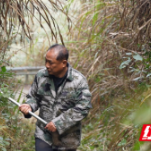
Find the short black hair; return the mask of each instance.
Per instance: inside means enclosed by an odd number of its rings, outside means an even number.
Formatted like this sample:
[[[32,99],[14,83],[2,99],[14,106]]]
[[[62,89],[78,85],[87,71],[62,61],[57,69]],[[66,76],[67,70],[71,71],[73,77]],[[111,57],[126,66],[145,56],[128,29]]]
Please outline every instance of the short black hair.
[[[48,48],[48,51],[53,50],[51,49],[56,48],[57,52],[58,50],[58,55],[56,59],[59,60],[68,60],[69,54],[69,53],[66,47],[62,45],[59,44],[55,44],[51,46]]]

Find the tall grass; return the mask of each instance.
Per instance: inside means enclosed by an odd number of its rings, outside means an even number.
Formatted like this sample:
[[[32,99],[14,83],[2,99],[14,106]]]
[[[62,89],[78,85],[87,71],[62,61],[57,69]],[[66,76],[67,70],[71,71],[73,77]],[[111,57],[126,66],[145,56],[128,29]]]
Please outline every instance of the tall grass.
[[[91,91],[93,95],[92,100],[93,107],[87,119],[84,120],[83,125],[84,126],[81,145],[79,150],[84,151],[107,151],[140,150],[150,151],[150,144],[145,142],[138,142],[142,124],[149,123],[151,119],[150,112],[151,103],[150,105],[150,75],[151,77],[150,69],[151,57],[150,48],[151,44],[150,39],[150,8],[151,2],[147,0],[121,0],[123,1],[115,0],[94,0],[92,1],[81,1],[81,9],[77,11],[78,16],[77,21],[74,17],[74,28],[70,32],[70,40],[65,42],[70,51],[70,62],[72,63],[73,67],[81,71],[87,77]],[[5,125],[3,122],[0,129],[0,133],[4,136]],[[10,148],[9,144],[6,143],[5,147]],[[33,142],[27,146],[29,147],[33,145]],[[62,10],[70,8],[69,6]],[[3,50],[3,59],[5,54]],[[21,130],[19,134],[23,134]],[[10,137],[7,133],[6,137]],[[14,144],[13,150],[16,146]],[[40,53],[37,54],[41,57]],[[74,1],[70,1],[71,4]],[[26,141],[27,136],[25,136]],[[18,142],[23,142],[18,140]]]
[[[6,70],[6,66],[11,66],[10,59],[21,50],[19,49],[15,50],[12,54],[10,53],[12,45],[18,44],[23,45],[27,48],[28,47],[32,49],[32,45],[34,37],[33,35],[34,33],[33,25],[35,24],[43,29],[47,38],[47,41],[50,45],[51,41],[60,42],[64,45],[64,41],[60,29],[60,27],[52,13],[57,11],[64,15],[64,18],[66,18],[66,24],[69,25],[68,28],[69,31],[71,27],[71,21],[68,16],[68,12],[63,8],[64,4],[60,1],[48,1],[48,5],[41,0],[30,0],[32,1],[27,0],[21,1],[23,0],[5,0],[0,2],[0,10],[1,14],[0,19],[0,89],[5,93],[3,94],[0,93],[0,150],[5,151],[34,151],[34,138],[33,131],[34,127],[33,125],[29,125],[20,119],[21,115],[19,113],[15,114],[16,107],[12,105],[12,104],[8,102],[7,97],[14,97],[16,88],[19,89],[20,83],[17,82],[12,74]],[[46,22],[44,27],[43,22]],[[27,50],[24,52],[28,54]],[[25,42],[28,41],[28,44]]]
[[[150,92],[150,23],[150,6],[151,2],[147,0],[129,0],[115,1],[94,0],[92,1],[83,2],[77,22],[74,28],[71,32],[71,40],[75,43],[69,43],[71,57],[70,61],[73,62],[73,66],[82,72],[87,77],[91,91],[93,95],[92,100],[93,108],[88,118],[84,122],[84,132],[82,144],[80,148],[82,150],[95,150],[99,151],[116,150],[143,150],[146,146],[146,151],[149,149],[150,145],[138,141],[142,124],[149,123],[151,117],[150,114],[150,103],[144,100],[143,105],[140,105],[143,99],[145,99],[145,93]],[[150,96],[149,94],[147,99],[149,100]]]

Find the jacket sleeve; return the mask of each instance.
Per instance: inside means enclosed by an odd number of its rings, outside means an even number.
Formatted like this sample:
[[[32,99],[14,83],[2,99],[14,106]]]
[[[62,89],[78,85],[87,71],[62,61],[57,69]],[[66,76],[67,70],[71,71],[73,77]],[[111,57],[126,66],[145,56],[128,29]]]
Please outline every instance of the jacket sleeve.
[[[32,112],[36,112],[34,111],[38,110],[40,99],[40,95],[39,97],[37,93],[38,87],[37,77],[36,75],[33,83],[34,84],[32,84],[28,94],[27,97],[26,95],[27,99],[26,104],[29,104],[31,106],[32,110]],[[28,118],[28,116],[24,116],[27,118]]]
[[[57,129],[59,134],[61,134],[63,133],[71,127],[75,125],[78,121],[79,122],[88,115],[89,109],[92,108],[91,104],[90,100],[91,102],[91,94],[88,87],[86,80],[83,80],[81,83],[81,85],[79,85],[77,91],[79,95],[77,95],[76,100],[78,97],[78,102],[77,100],[75,101],[76,103],[74,107],[69,109],[66,111],[65,111],[57,117],[51,121],[55,124],[55,125]]]

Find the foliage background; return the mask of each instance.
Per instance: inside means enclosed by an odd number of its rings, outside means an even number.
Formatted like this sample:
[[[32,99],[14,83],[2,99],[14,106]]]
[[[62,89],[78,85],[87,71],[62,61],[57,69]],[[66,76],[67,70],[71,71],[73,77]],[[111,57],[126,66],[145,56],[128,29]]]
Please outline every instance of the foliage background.
[[[19,65],[39,65],[43,64],[43,58],[47,47],[51,44],[58,42],[66,45],[70,52],[70,61],[73,67],[82,72],[88,79],[90,89],[93,95],[92,100],[93,108],[88,116],[83,122],[83,132],[81,145],[78,150],[85,151],[106,151],[110,150],[123,151],[133,150],[140,151],[146,151],[150,150],[150,143],[146,142],[139,142],[139,137],[143,123],[144,124],[150,123],[151,118],[150,109],[151,106],[150,101],[150,77],[151,75],[150,70],[151,56],[150,49],[151,45],[150,38],[150,24],[151,0],[82,0],[78,2],[71,0],[66,3],[63,1],[50,1],[53,12],[47,10],[44,5],[48,2],[36,1],[30,1],[29,9],[33,10],[33,5],[35,9],[43,19],[39,20],[37,26],[30,25],[31,22],[35,22],[33,14],[29,10],[29,15],[28,19],[23,19],[20,15],[28,16],[26,5],[28,1],[23,2],[19,1],[12,1],[13,4],[8,6],[8,1],[1,3],[1,8],[5,13],[10,11],[13,7],[17,17],[9,16],[7,20],[8,24],[12,17],[12,24],[15,19],[21,29],[16,32],[16,27],[10,30],[11,24],[5,28],[6,20],[1,18],[2,35],[6,35],[0,41],[3,44],[1,50],[1,69],[0,76],[1,88],[6,94],[13,97],[14,87],[18,87],[23,84],[15,82],[10,85],[8,84],[12,79],[12,75],[5,70],[5,66],[9,65],[9,58],[12,58],[10,64],[15,65],[14,61],[20,50],[24,53],[24,61]],[[17,116],[14,111],[14,106],[9,105],[6,100],[1,98],[1,110],[0,114],[2,123],[0,123],[0,144],[3,150],[33,150],[34,138],[29,136],[33,136],[33,125],[18,119],[22,116]],[[36,28],[41,26],[42,20],[47,23],[46,29],[51,28],[38,37]],[[62,13],[66,15],[62,18],[63,22],[58,25],[57,18]],[[19,43],[19,50],[14,51],[9,47]],[[21,145],[16,146],[12,141],[16,141]],[[55,17],[55,27],[51,17]],[[24,139],[20,139],[21,134],[25,135]],[[47,17],[47,12],[50,16],[49,20]],[[18,4],[23,7],[18,9]],[[31,34],[33,29],[36,34]],[[52,13],[58,12],[58,16]],[[50,22],[54,26],[50,28]],[[22,36],[23,42],[19,41]],[[49,40],[51,36],[55,39]],[[41,45],[38,44],[41,39]],[[45,14],[45,18],[41,16]],[[4,33],[8,30],[8,34]],[[25,50],[21,48],[25,46]],[[30,27],[28,30],[28,24]],[[71,27],[72,20],[72,29]]]

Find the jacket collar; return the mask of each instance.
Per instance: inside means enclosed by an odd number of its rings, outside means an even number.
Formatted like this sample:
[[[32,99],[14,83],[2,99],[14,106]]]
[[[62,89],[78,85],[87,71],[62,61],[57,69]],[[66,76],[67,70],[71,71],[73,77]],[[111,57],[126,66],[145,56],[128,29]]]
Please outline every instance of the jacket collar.
[[[72,70],[73,70],[71,65],[68,63],[67,65],[68,69],[67,73],[68,71],[67,76],[67,80],[72,81],[73,81]]]

